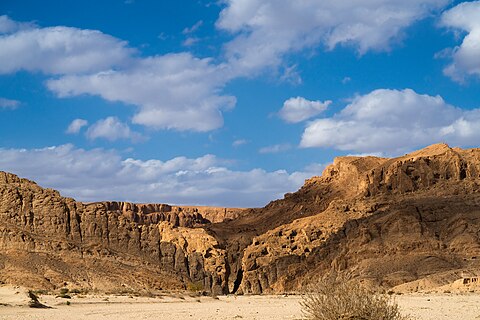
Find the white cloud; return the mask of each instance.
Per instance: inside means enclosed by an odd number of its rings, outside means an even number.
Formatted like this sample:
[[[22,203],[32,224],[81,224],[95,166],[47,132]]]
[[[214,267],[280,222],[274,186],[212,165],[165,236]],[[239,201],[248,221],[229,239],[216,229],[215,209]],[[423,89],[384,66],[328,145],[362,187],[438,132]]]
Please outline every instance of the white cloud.
[[[456,81],[463,82],[466,76],[475,76],[480,77],[480,1],[461,3],[455,7],[443,13],[441,20],[441,25],[463,31],[467,32],[461,45],[456,47],[450,51],[450,55],[453,60],[451,64],[444,69],[444,73]]]
[[[301,142],[301,147],[325,147],[362,153],[379,153],[388,154],[405,152],[429,144],[443,141],[453,145],[470,146],[478,143],[480,136],[480,109],[468,110],[463,110],[448,104],[439,96],[421,95],[410,89],[398,90],[379,89],[363,96],[356,97],[353,101],[340,112],[329,118],[318,119],[309,123],[304,131]]]
[[[278,112],[280,117],[287,122],[292,123],[296,123],[301,122],[319,114],[326,110],[331,103],[331,101],[319,102],[321,101],[311,101],[306,99],[302,97],[298,97],[294,98],[292,97],[284,102],[282,109]]]
[[[236,102],[235,98],[230,96],[223,96],[218,93],[225,83],[222,70],[223,66],[213,65],[209,59],[198,59],[187,53],[180,53],[141,59],[124,70],[103,72],[84,76],[71,75],[47,81],[47,87],[61,97],[66,97],[84,94],[98,95],[109,101],[118,101],[138,106],[138,111],[133,118],[134,123],[158,129],[169,129],[199,131],[207,131],[221,127],[223,123],[222,110],[227,110],[233,107]]]
[[[263,154],[276,153],[284,152],[289,150],[293,147],[289,144],[277,144],[275,145],[263,147],[259,149],[259,153]]]
[[[70,97],[86,94],[99,96],[106,100],[121,102],[136,107],[133,123],[156,129],[186,130],[203,132],[223,127],[223,112],[234,107],[236,98],[222,93],[223,88],[231,79],[241,76],[254,76],[256,72],[270,66],[281,66],[286,54],[321,45],[331,49],[340,44],[354,45],[360,53],[370,50],[385,50],[400,36],[405,28],[447,4],[450,0],[361,0],[354,6],[349,3],[340,1],[248,0],[227,0],[217,22],[217,28],[231,32],[235,39],[225,45],[226,63],[219,64],[210,59],[199,59],[188,53],[178,53],[159,56],[140,57],[135,49],[129,47],[127,42],[95,30],[85,30],[61,26],[42,28],[34,26],[19,28],[18,23],[3,15],[0,25],[5,31],[0,37],[0,73],[11,73],[21,70],[38,71],[57,76],[47,81],[48,88],[60,97]],[[285,72],[281,78],[300,84],[301,79],[294,66],[287,68],[284,64]],[[184,29],[186,35],[194,32],[203,24],[200,20],[193,27]]]
[[[187,130],[204,132],[218,128],[223,125],[222,111],[231,109],[236,103],[235,97],[222,95],[221,90],[230,78],[225,65],[215,64],[209,59],[199,59],[188,53],[170,54],[140,58],[135,56],[137,51],[128,47],[127,42],[121,40],[94,30],[87,30],[65,27],[54,27],[44,28],[32,27],[0,36],[0,73],[12,73],[20,70],[37,71],[60,76],[47,80],[47,87],[60,97],[70,97],[84,94],[97,95],[108,101],[117,101],[136,106],[138,111],[133,118],[134,123],[157,129]],[[4,25],[15,23],[8,18],[4,18]],[[190,31],[197,29],[202,24],[196,24]]]
[[[348,77],[344,77],[341,82],[343,83],[341,84],[346,84],[350,82],[351,82],[352,79],[351,78],[347,76]]]
[[[203,24],[203,20],[198,20],[193,26],[189,28],[185,28],[182,32],[184,34],[190,34],[196,32]]]
[[[80,131],[83,127],[88,125],[88,121],[83,119],[76,119],[71,122],[66,131],[66,133],[71,134],[76,134],[80,132]]]
[[[304,82],[298,70],[297,69],[297,65],[293,65],[291,66],[287,66],[283,68],[282,73],[279,80],[283,81],[288,82],[293,85],[300,85]]]
[[[8,99],[0,97],[0,109],[15,109],[20,105],[20,101]]]
[[[49,74],[62,74],[95,72],[126,64],[135,52],[135,50],[127,47],[127,42],[118,39],[95,30],[85,30],[61,26],[44,28],[33,27],[24,29],[8,26],[13,23],[18,24],[7,18],[9,23],[3,23],[3,28],[11,33],[0,35],[0,74],[12,73],[21,70],[34,72],[39,71]],[[2,24],[0,20],[0,29]]]
[[[248,75],[265,67],[275,67],[281,64],[283,58],[286,54],[322,45],[332,49],[339,45],[353,45],[362,54],[369,50],[388,50],[394,42],[401,38],[406,27],[448,4],[451,0],[357,0],[354,4],[350,1],[280,0],[225,0],[226,7],[222,10],[216,26],[235,35],[234,39],[226,45],[226,55],[236,74]]]
[[[188,47],[192,46],[199,42],[200,40],[199,38],[193,37],[189,37],[183,41],[182,44],[183,46]]]
[[[6,33],[10,33],[25,29],[31,28],[35,27],[33,23],[20,23],[10,19],[7,15],[3,15],[1,16],[0,17],[0,36]]]
[[[5,15],[1,15],[3,16],[0,16],[0,34],[17,31],[18,26],[17,28],[17,23],[9,18],[9,17]]]
[[[0,167],[5,170],[33,180],[45,187],[50,187],[60,190],[64,196],[70,196],[83,201],[119,200],[125,201],[199,205],[213,205],[235,207],[249,207],[262,206],[271,200],[282,197],[284,193],[294,191],[303,184],[305,178],[320,174],[323,167],[311,166],[312,171],[289,173],[283,170],[269,172],[262,169],[254,169],[247,171],[236,171],[225,167],[226,162],[212,155],[207,155],[193,159],[179,157],[166,161],[154,160],[123,159],[117,152],[100,149],[85,150],[76,148],[70,144],[48,148],[27,150],[23,149],[0,149]]]
[[[161,32],[157,37],[159,39],[163,41],[167,40],[169,37],[165,32]]]
[[[106,139],[110,141],[114,141],[120,139],[131,139],[134,141],[141,139],[141,135],[131,130],[129,126],[121,121],[116,117],[108,117],[98,121],[88,128],[86,134],[87,138],[94,140],[100,138]]]
[[[232,143],[233,148],[234,147],[239,147],[239,146],[247,144],[249,142],[245,139],[238,139],[236,140]]]

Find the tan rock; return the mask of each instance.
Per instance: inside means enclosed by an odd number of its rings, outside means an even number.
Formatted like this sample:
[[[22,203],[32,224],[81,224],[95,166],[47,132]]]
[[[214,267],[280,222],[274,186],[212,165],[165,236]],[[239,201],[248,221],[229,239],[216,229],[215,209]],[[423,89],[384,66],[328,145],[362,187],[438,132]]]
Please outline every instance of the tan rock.
[[[135,204],[123,202],[81,203],[9,173],[0,172],[0,281],[35,288],[55,289],[65,286],[106,290],[131,290],[180,289],[203,290],[215,293],[276,293],[301,290],[303,286],[328,273],[346,273],[366,283],[391,288],[414,290],[448,285],[456,281],[462,272],[480,270],[480,149],[461,150],[441,143],[398,158],[356,157],[339,157],[319,176],[307,180],[301,189],[258,209],[239,209],[173,206],[162,204]]]

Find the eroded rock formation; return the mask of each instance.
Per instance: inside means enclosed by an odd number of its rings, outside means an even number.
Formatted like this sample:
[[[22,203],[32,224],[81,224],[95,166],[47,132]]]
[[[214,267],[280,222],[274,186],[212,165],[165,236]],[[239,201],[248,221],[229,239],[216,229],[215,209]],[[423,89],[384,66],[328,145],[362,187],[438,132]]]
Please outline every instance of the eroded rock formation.
[[[317,277],[333,271],[345,273],[388,288],[429,279],[448,279],[464,271],[479,269],[480,263],[480,149],[463,150],[440,144],[398,158],[356,157],[338,157],[320,176],[309,179],[301,189],[260,209],[236,209],[174,206],[155,204],[136,204],[117,202],[82,203],[63,197],[56,191],[42,188],[32,182],[7,173],[0,173],[0,281],[36,288],[56,288],[67,285],[105,290],[132,289],[200,289],[217,293],[277,293],[297,290]]]
[[[332,271],[348,273],[363,280],[388,287],[439,275],[446,280],[451,273],[453,281],[462,270],[475,270],[480,264],[480,149],[460,150],[441,143],[404,156],[391,159],[372,157],[343,157],[335,159],[334,163],[326,168],[321,176],[310,178],[298,192],[286,195],[285,199],[275,201],[249,215],[241,217],[236,220],[209,226],[212,233],[225,242],[229,256],[230,268],[242,276],[239,292],[250,293],[296,291],[317,277]]]
[[[167,205],[104,202],[84,204],[69,198],[61,197],[57,191],[40,187],[34,183],[3,171],[0,175],[0,256],[0,281],[21,284],[27,286],[53,288],[62,286],[66,283],[112,291],[119,286],[134,290],[146,288],[157,289],[184,289],[192,282],[199,282],[201,286],[218,294],[225,292],[225,255],[218,247],[217,241],[198,226],[216,221],[222,221],[222,214],[231,219],[243,213],[242,209],[175,207]]]

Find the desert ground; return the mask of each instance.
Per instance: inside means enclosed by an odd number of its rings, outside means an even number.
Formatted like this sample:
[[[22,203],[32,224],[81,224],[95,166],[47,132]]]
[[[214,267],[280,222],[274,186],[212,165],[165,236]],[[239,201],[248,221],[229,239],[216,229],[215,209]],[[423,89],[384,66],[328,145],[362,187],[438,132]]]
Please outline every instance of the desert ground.
[[[47,309],[36,309],[28,307],[27,290],[17,287],[5,286],[0,288],[0,319],[18,320],[29,319],[44,320],[69,319],[166,319],[170,320],[179,319],[223,320],[228,319],[253,319],[260,320],[273,319],[277,320],[290,319],[302,319],[302,313],[300,304],[301,296],[292,295],[286,296],[222,296],[215,298],[173,294],[151,298],[122,295],[77,295],[69,299],[59,298],[52,295],[40,295],[40,301],[53,308]],[[480,319],[480,294],[475,294],[433,293],[429,294],[406,294],[396,296],[396,301],[405,313],[418,320],[469,320]],[[70,300],[70,306],[65,302]]]

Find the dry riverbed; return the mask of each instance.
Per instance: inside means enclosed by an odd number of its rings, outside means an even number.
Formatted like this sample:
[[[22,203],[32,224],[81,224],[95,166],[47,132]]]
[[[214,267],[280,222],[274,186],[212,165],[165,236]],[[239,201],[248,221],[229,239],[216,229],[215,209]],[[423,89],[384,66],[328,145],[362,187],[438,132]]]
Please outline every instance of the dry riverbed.
[[[260,320],[273,319],[277,320],[290,319],[302,319],[300,302],[302,297],[296,296],[221,296],[217,299],[209,297],[193,297],[186,295],[168,295],[152,298],[110,295],[73,295],[71,299],[60,298],[50,295],[40,295],[40,301],[53,308],[47,309],[36,309],[27,307],[29,299],[26,290],[18,287],[2,286],[0,290],[0,319],[13,319],[17,320],[28,319],[46,320],[69,319],[104,319],[108,320],[135,319],[209,319],[213,320],[240,319],[255,319]],[[405,312],[420,320],[480,320],[480,294],[409,294],[396,296],[397,302]]]

